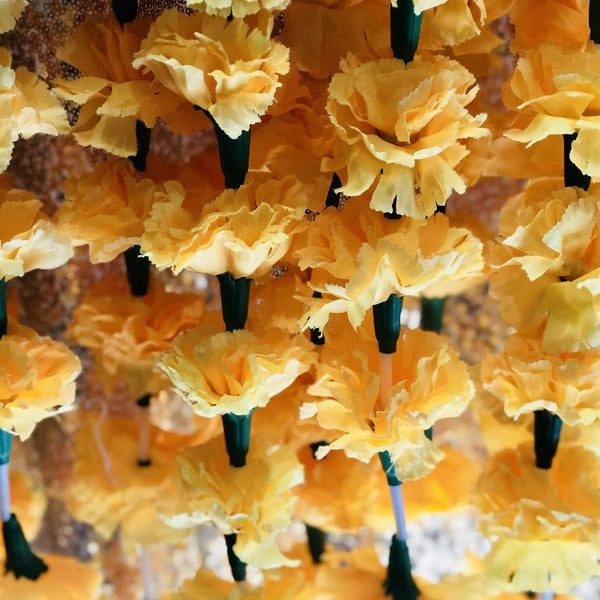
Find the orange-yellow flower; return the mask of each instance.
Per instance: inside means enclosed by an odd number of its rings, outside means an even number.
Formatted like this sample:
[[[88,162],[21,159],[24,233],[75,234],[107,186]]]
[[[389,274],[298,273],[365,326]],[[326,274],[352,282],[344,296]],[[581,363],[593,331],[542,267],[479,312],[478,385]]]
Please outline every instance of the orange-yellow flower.
[[[465,107],[474,100],[478,90],[473,75],[458,63],[441,56],[420,57],[407,64],[399,60],[385,59],[361,64],[350,54],[341,64],[342,71],[331,79],[327,109],[336,130],[339,143],[334,147],[333,158],[323,160],[323,168],[332,172],[347,168],[346,183],[339,189],[346,195],[357,196],[373,188],[371,207],[382,212],[392,212],[392,202],[396,198],[396,213],[418,218],[433,214],[438,205],[444,205],[453,189],[462,194],[467,188],[455,168],[468,152],[463,142],[470,138],[479,138],[489,133],[481,126],[485,119],[483,114],[473,117]]]
[[[280,11],[286,8],[291,0],[192,0],[186,0],[187,5],[193,8],[201,10],[211,15],[218,15],[226,18],[230,16],[236,18],[257,13],[262,10],[269,11]]]
[[[289,71],[288,48],[271,40],[272,18],[251,29],[243,19],[232,20],[199,12],[186,15],[174,9],[163,12],[153,24],[133,62],[134,67],[150,73],[166,87],[209,113],[221,129],[231,138],[236,139],[253,124],[257,123],[273,102],[275,92],[279,85],[278,78]]]
[[[2,0],[0,3],[0,33],[4,33],[13,29],[16,23],[24,9],[28,4],[28,0]]]

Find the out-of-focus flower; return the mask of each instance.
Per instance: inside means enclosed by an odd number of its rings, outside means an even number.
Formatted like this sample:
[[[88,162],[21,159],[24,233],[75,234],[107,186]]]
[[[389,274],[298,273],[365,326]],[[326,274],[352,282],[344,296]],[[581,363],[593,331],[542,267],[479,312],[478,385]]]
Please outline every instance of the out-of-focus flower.
[[[271,39],[272,17],[264,17],[257,27],[251,28],[242,18],[232,20],[199,12],[185,15],[174,8],[163,12],[153,24],[132,65],[146,72],[151,72],[161,84],[209,113],[220,128],[232,139],[236,139],[253,124],[257,123],[273,102],[275,92],[279,85],[278,78],[289,71],[288,49]]]
[[[1,0],[0,5],[0,33],[4,33],[13,29],[17,21],[24,9],[28,4],[28,0]]]
[[[173,492],[165,493],[161,514],[162,518],[172,527],[185,528],[201,523],[214,523],[224,535],[237,534],[237,539],[234,549],[236,556],[246,563],[267,569],[297,564],[282,554],[276,542],[277,533],[291,524],[293,504],[292,488],[303,481],[303,470],[293,450],[285,446],[269,446],[257,438],[252,440],[247,463],[242,469],[230,466],[223,438],[218,437],[200,446],[184,449],[177,455],[173,475]]]
[[[600,377],[600,350],[594,349],[576,353],[553,354],[544,351],[539,340],[513,335],[507,340],[504,352],[499,355],[489,355],[482,363],[481,372],[484,388],[503,401],[506,414],[515,418],[524,413],[545,409],[560,416],[561,420],[571,427],[579,424],[588,425],[600,417],[597,401],[598,377]]]
[[[99,378],[109,390],[125,379],[129,393],[136,399],[148,393],[154,394],[168,387],[169,382],[162,371],[155,366],[160,355],[171,348],[171,342],[177,335],[197,325],[201,321],[205,305],[204,299],[198,294],[166,292],[157,284],[151,284],[148,293],[143,296],[132,297],[124,278],[111,277],[94,287],[75,310],[67,332],[69,338],[87,348],[95,357]]]
[[[79,143],[85,146],[91,145],[123,157],[135,155],[137,150],[136,131],[136,121],[141,119],[148,128],[154,126],[158,118],[163,119],[175,133],[194,133],[209,126],[209,121],[171,91],[153,80],[151,76],[142,74],[131,65],[134,55],[139,49],[141,41],[148,32],[151,23],[146,19],[138,19],[121,27],[114,15],[92,15],[73,30],[66,44],[59,52],[59,57],[80,71],[81,77],[72,80],[62,79],[55,81],[56,93],[63,98],[80,105],[77,122],[72,131]]]
[[[598,491],[599,473],[597,459],[594,454],[579,447],[560,448],[550,470],[538,469],[535,465],[532,443],[528,443],[515,450],[506,450],[494,456],[489,463],[478,485],[478,503],[482,512],[481,527],[486,535],[495,537],[491,552],[486,558],[487,580],[507,591],[518,591],[522,590],[568,592],[571,587],[600,573],[600,566],[596,558],[600,550],[598,521],[600,502]]]
[[[114,158],[97,164],[92,171],[65,180],[65,201],[59,209],[56,216],[58,227],[69,236],[75,246],[89,245],[90,260],[94,263],[111,261],[128,248],[140,243],[143,230],[143,222],[149,216],[154,193],[161,189],[160,185],[137,174],[130,161]]]
[[[338,144],[334,146],[333,157],[324,159],[323,168],[330,171],[347,170],[346,182],[339,190],[349,196],[359,195],[374,187],[370,207],[383,212],[392,212],[392,202],[396,199],[395,210],[398,214],[420,218],[433,214],[438,205],[444,205],[453,189],[462,194],[467,188],[455,168],[467,153],[464,140],[485,136],[489,132],[481,126],[485,119],[483,114],[473,117],[465,107],[474,100],[478,89],[473,75],[458,63],[441,56],[420,57],[407,64],[400,60],[386,59],[361,64],[350,54],[341,64],[342,72],[333,76],[329,89],[328,112],[337,132]]]
[[[63,343],[39,336],[34,330],[21,326],[9,324],[8,334],[0,338],[0,429],[13,433],[26,440],[31,434],[36,424],[43,419],[53,415],[62,407],[73,403],[75,399],[75,380],[81,369],[79,361],[75,354]]]
[[[230,16],[236,18],[257,13],[262,10],[274,12],[284,10],[288,5],[291,0],[224,0],[191,0],[186,0],[187,5],[193,8],[204,11],[208,14],[221,16],[226,18]]]
[[[524,334],[541,335],[543,348],[549,352],[576,352],[600,346],[600,275],[598,249],[600,199],[593,185],[588,194],[576,187],[564,188],[553,182],[540,182],[508,202],[501,215],[500,224],[501,242],[490,247],[489,261],[494,270],[490,275],[492,296],[499,302],[502,317]],[[514,295],[518,289],[518,302]]]
[[[442,452],[424,436],[423,431],[439,419],[458,416],[465,409],[474,394],[474,387],[469,378],[467,367],[459,358],[446,339],[433,333],[416,330],[406,330],[400,335],[397,352],[392,355],[392,385],[387,406],[379,406],[378,355],[375,344],[370,353],[365,343],[360,344],[366,351],[340,351],[339,346],[330,349],[325,345],[317,371],[317,380],[309,389],[309,394],[319,398],[317,402],[304,404],[302,416],[316,415],[319,425],[326,429],[336,430],[336,439],[318,449],[316,456],[323,457],[332,449],[342,449],[348,457],[367,462],[381,452],[388,451],[401,480],[416,479],[426,475],[441,457]]]
[[[212,202],[205,205],[197,221],[192,221],[183,205],[186,200],[186,191],[179,183],[169,182],[165,184],[165,194],[158,194],[149,218],[145,223],[145,232],[142,242],[142,250],[159,269],[170,266],[176,275],[185,269],[208,274],[217,275],[229,272],[235,277],[260,277],[270,271],[271,267],[285,255],[291,244],[292,236],[306,225],[305,212],[308,202],[299,181],[290,175],[281,180],[257,176],[238,189],[227,189]],[[191,229],[184,229],[189,224]]]
[[[593,176],[600,176],[600,160],[594,150],[600,142],[600,126],[597,119],[597,114],[600,107],[600,83],[595,75],[600,69],[600,58],[593,43],[589,42],[584,52],[576,52],[551,44],[541,44],[522,53],[513,73],[503,88],[503,100],[507,107],[518,111],[519,115],[511,130],[505,132],[508,137],[531,145],[552,135],[578,133],[571,149],[570,159],[583,173]]]
[[[265,406],[271,398],[291,385],[298,376],[308,370],[315,359],[315,354],[305,336],[297,336],[291,340],[280,330],[265,330],[259,337],[247,330],[217,333],[213,328],[200,326],[177,337],[173,342],[173,350],[164,354],[158,364],[167,374],[175,387],[176,392],[186,400],[197,414],[208,417],[229,413],[243,415],[250,413],[254,408]]]

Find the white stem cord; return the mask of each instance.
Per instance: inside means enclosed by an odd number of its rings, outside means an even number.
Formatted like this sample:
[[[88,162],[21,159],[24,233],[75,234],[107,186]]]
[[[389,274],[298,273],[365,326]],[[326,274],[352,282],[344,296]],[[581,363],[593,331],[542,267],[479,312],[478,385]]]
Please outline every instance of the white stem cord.
[[[389,486],[390,495],[391,497],[397,532],[397,538],[403,541],[406,541],[407,535],[405,515],[401,485]]]
[[[138,428],[138,460],[142,463],[147,463],[150,459],[150,406],[145,407],[140,407],[138,417],[139,421]]]
[[[154,600],[154,595],[152,577],[152,571],[148,551],[144,548],[140,548],[140,554],[139,558],[140,564],[140,572],[142,580],[143,592],[143,600]]]
[[[0,515],[3,522],[9,522],[11,515],[10,487],[9,472],[9,463],[0,465]]]

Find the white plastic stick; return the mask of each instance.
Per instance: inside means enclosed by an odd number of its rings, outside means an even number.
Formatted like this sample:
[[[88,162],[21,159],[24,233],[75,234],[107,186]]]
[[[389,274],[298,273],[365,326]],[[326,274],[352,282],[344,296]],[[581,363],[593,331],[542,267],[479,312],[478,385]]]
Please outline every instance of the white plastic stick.
[[[405,515],[401,485],[389,486],[390,493],[396,525],[397,533],[397,538],[403,541],[406,541],[407,535]]]
[[[140,562],[140,571],[143,589],[143,600],[154,600],[154,595],[152,579],[152,571],[148,551],[144,548],[140,548],[140,554],[139,558]]]
[[[553,600],[555,596],[555,595],[553,591],[545,591],[547,592],[542,592],[537,595],[537,600]]]
[[[138,425],[138,461],[145,462],[150,459],[150,406],[140,407],[138,417],[139,420]]]
[[[11,515],[10,487],[9,474],[9,463],[0,465],[0,516],[3,522],[9,522]]]

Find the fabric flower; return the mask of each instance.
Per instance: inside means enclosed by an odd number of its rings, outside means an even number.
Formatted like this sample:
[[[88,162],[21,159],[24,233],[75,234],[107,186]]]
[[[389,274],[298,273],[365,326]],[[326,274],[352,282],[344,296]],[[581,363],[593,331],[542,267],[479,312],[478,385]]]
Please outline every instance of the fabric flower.
[[[513,139],[531,145],[551,135],[578,133],[571,149],[569,158],[583,173],[593,176],[600,176],[600,160],[594,150],[600,138],[600,127],[597,122],[597,114],[600,103],[600,86],[596,74],[600,68],[600,57],[590,41],[584,52],[576,52],[551,44],[541,44],[522,53],[512,75],[503,88],[503,100],[508,107],[519,111],[519,118],[505,135]]]
[[[202,10],[208,14],[213,15],[217,15],[228,18],[230,15],[234,18],[242,17],[256,13],[262,10],[274,12],[284,10],[288,5],[290,0],[227,0],[225,3],[221,0],[186,0],[187,5],[198,10]]]
[[[96,165],[92,171],[65,180],[65,201],[61,206],[56,216],[59,228],[71,238],[75,246],[89,244],[90,261],[94,263],[111,261],[130,247],[140,243],[143,230],[143,222],[149,216],[154,194],[160,189],[160,185],[137,174],[130,162],[122,159],[110,159]]]
[[[133,66],[150,73],[166,87],[209,113],[216,123],[230,138],[235,139],[259,120],[273,102],[275,92],[279,85],[278,78],[289,71],[288,50],[284,46],[271,40],[272,18],[252,29],[241,19],[231,20],[198,12],[186,15],[174,8],[163,12],[153,24],[135,56]]]
[[[132,66],[131,62],[150,26],[149,19],[138,19],[121,27],[113,14],[108,15],[93,15],[74,28],[66,44],[58,53],[60,59],[76,68],[82,75],[76,79],[60,79],[55,82],[57,95],[80,105],[77,122],[71,131],[81,145],[101,148],[116,155],[127,157],[137,153],[136,121],[141,120],[147,127],[153,127],[161,117],[175,133],[194,133],[211,125],[203,115],[198,113],[178,96]]]
[[[439,419],[457,416],[464,410],[474,394],[474,387],[469,378],[467,367],[445,339],[432,333],[418,330],[404,330],[400,335],[397,352],[392,355],[393,382],[387,406],[379,407],[378,352],[374,350],[367,354],[358,350],[344,352],[337,348],[331,350],[324,348],[320,362],[317,366],[317,378],[308,393],[321,399],[302,408],[303,417],[316,415],[319,425],[326,429],[338,430],[336,439],[317,451],[317,457],[324,457],[331,449],[342,449],[348,457],[367,462],[382,451],[389,451],[400,480],[417,479],[425,475],[441,457],[441,452],[422,433]]]
[[[26,6],[28,5],[28,0],[2,0],[0,3],[0,33],[4,33],[14,28],[18,19]]]
[[[195,326],[200,322],[204,312],[205,302],[201,296],[191,293],[166,292],[157,284],[152,283],[147,295],[132,297],[124,278],[111,277],[93,288],[75,310],[67,331],[68,338],[89,349],[96,359],[99,378],[108,390],[114,389],[116,385],[125,380],[129,393],[136,399],[148,393],[155,394],[168,387],[169,383],[163,372],[156,368],[156,362],[161,354],[171,348],[172,340],[182,332]]]
[[[577,187],[564,188],[554,182],[540,182],[508,202],[501,216],[500,243],[490,247],[489,261],[494,270],[490,276],[492,296],[499,302],[502,317],[524,334],[541,335],[543,348],[549,352],[575,352],[600,346],[600,289],[598,285],[600,258],[597,254],[598,219],[600,215],[600,200],[593,186],[587,194]],[[519,295],[515,302],[515,289]]]
[[[62,343],[39,335],[32,329],[17,325],[9,324],[8,334],[3,336],[0,340],[0,429],[16,434],[23,440],[30,436],[36,424],[43,419],[53,415],[63,406],[72,404],[75,399],[75,380],[81,369],[79,361],[75,354]]]
[[[600,550],[598,521],[600,501],[598,490],[599,473],[597,459],[591,452],[578,447],[560,448],[550,470],[536,468],[532,444],[528,443],[515,450],[507,450],[493,456],[478,485],[478,503],[482,512],[481,525],[484,534],[495,538],[491,552],[486,559],[487,578],[492,585],[502,585],[503,589],[516,592],[522,590],[568,592],[571,587],[600,573],[600,566],[596,558]]]
[[[158,194],[149,218],[145,223],[145,233],[142,240],[142,250],[159,269],[170,266],[176,275],[184,269],[215,275],[229,272],[235,277],[259,277],[269,272],[272,266],[284,256],[290,247],[292,235],[305,225],[305,211],[308,203],[299,181],[290,175],[282,180],[260,177],[254,178],[238,189],[227,189],[212,202],[205,205],[197,221],[193,221],[189,212],[185,210],[186,190],[179,184],[171,181],[165,184],[165,194]]]
[[[407,63],[392,58],[361,64],[350,54],[341,64],[342,72],[333,76],[329,89],[328,112],[337,132],[339,144],[334,147],[333,158],[323,160],[323,168],[330,171],[347,168],[347,182],[338,190],[349,196],[361,195],[374,185],[370,207],[383,212],[392,212],[392,201],[396,198],[396,213],[418,218],[433,214],[438,205],[444,205],[452,190],[463,193],[467,187],[454,169],[467,153],[463,140],[478,138],[489,133],[481,126],[486,117],[482,113],[474,118],[465,108],[475,97],[478,89],[473,76],[458,63],[441,56],[422,57]]]
[[[271,398],[292,384],[299,375],[307,371],[314,360],[314,353],[304,336],[297,336],[291,341],[279,330],[267,330],[260,338],[247,330],[217,333],[212,328],[200,326],[181,335],[173,341],[173,350],[164,354],[158,364],[167,374],[175,387],[175,391],[186,400],[197,414],[208,417],[230,413],[241,415],[249,414],[254,408],[265,406]]]
[[[241,469],[230,466],[223,438],[216,438],[202,445],[184,449],[177,456],[172,477],[174,492],[164,495],[162,517],[171,527],[186,528],[196,524],[213,522],[224,535],[236,534],[235,554],[244,562],[266,569],[297,564],[282,554],[276,542],[276,534],[291,523],[293,501],[292,488],[303,481],[303,469],[292,450],[284,446],[267,446],[259,439],[253,440],[246,465]]]

